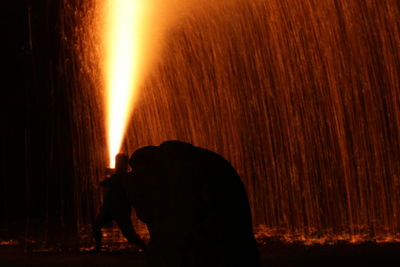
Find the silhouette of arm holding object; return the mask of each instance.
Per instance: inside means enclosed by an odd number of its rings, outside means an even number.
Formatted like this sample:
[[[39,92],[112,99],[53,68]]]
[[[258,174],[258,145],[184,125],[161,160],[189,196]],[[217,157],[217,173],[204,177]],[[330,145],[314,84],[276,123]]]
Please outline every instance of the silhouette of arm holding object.
[[[128,162],[128,157],[123,154],[118,154],[116,157],[116,166],[115,173],[101,182],[100,185],[107,189],[105,195],[102,206],[92,226],[93,230],[93,234],[96,242],[94,252],[98,252],[101,251],[102,245],[102,233],[101,229],[108,224],[115,220],[125,238],[131,243],[137,245],[140,249],[145,250],[146,246],[145,244],[137,234],[133,227],[131,220],[131,210],[132,208],[123,187],[123,180],[127,174]]]

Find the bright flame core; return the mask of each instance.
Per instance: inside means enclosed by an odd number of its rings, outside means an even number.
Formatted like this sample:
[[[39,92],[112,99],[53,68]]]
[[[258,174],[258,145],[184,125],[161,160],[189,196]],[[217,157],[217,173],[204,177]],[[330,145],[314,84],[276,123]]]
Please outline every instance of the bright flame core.
[[[106,4],[104,7],[105,28],[104,35],[106,56],[105,59],[104,75],[106,80],[106,92],[105,96],[106,100],[107,122],[106,128],[108,132],[108,143],[110,163],[110,167],[114,169],[115,163],[115,155],[119,153],[124,135],[133,107],[134,101],[139,85],[139,79],[142,75],[143,70],[144,42],[145,38],[146,16],[148,9],[145,3],[147,0],[106,0]]]

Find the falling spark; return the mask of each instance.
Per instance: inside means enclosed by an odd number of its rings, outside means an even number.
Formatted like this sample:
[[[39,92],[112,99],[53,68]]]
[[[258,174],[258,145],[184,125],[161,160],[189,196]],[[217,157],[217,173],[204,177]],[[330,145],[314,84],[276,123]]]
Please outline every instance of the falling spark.
[[[105,35],[104,33],[106,54],[104,71],[106,88],[106,94],[107,126],[106,124],[109,151],[110,167],[113,168],[115,164],[114,156],[119,153],[128,121],[132,112],[135,97],[137,93],[142,73],[146,21],[147,4],[142,0],[107,0],[104,10],[105,24]]]
[[[140,99],[141,116],[136,117],[125,138],[127,151],[132,151],[138,147],[178,138],[215,151],[227,157],[240,173],[249,195],[256,227],[265,226],[257,231],[260,240],[279,237],[280,241],[312,243],[356,242],[371,240],[378,242],[400,242],[399,154],[400,148],[399,72],[397,67],[400,62],[398,24],[400,14],[394,1],[381,0],[385,5],[372,1],[323,1],[310,5],[301,0],[239,1],[232,7],[220,9],[214,6],[198,9],[174,26],[167,39],[160,41],[160,30],[156,27],[171,28],[171,22],[162,24],[169,16],[153,15],[157,13],[177,14],[168,1],[145,0],[149,14],[140,13],[143,27],[139,27],[143,36],[138,56],[146,56],[134,61],[137,67],[133,72],[139,80],[130,87],[137,90],[139,82],[143,81],[143,65],[149,65],[149,56],[163,57],[149,82]],[[79,128],[73,141],[77,167],[91,155],[84,153],[103,144],[103,139],[95,134],[103,120],[101,112],[97,112],[98,102],[94,85],[101,84],[96,75],[98,60],[109,60],[102,45],[106,40],[104,32],[110,36],[107,40],[116,40],[111,34],[111,23],[106,27],[100,25],[117,0],[105,4],[108,0],[82,1],[90,7],[80,14],[71,9],[69,17],[85,18],[93,9],[93,27],[89,27],[83,39],[86,46],[77,46],[77,56],[85,58],[84,72],[70,73],[71,86],[80,81],[83,91],[73,90],[73,102],[78,104],[74,117],[76,124],[88,131]],[[98,161],[82,169],[83,183],[77,183],[76,191],[86,192],[86,186],[98,182],[99,171],[95,164],[102,161],[103,154],[98,154]],[[65,33],[86,27],[71,27],[72,23],[64,22]],[[154,53],[154,45],[167,45],[165,50]],[[95,122],[83,114],[94,114]],[[107,69],[101,79],[110,76]],[[92,83],[87,83],[87,77],[93,77]],[[110,160],[118,152],[111,152]],[[193,1],[172,0],[180,3]]]

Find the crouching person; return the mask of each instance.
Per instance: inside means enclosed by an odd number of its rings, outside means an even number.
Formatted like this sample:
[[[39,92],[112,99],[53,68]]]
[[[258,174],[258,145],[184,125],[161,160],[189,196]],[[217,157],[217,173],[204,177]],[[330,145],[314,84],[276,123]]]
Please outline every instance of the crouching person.
[[[93,252],[100,252],[102,247],[102,228],[108,224],[115,220],[125,238],[131,243],[137,245],[140,249],[145,250],[146,246],[145,244],[137,234],[131,222],[131,212],[132,208],[123,186],[123,181],[126,177],[128,168],[128,157],[124,154],[118,154],[116,157],[116,166],[115,173],[110,177],[105,179],[100,185],[107,189],[101,209],[92,226],[93,230],[93,234],[96,242],[96,245]]]

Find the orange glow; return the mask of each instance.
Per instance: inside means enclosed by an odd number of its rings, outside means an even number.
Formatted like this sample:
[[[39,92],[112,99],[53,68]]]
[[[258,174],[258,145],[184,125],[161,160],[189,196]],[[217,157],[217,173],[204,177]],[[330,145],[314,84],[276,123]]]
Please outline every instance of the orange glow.
[[[145,0],[107,0],[104,9],[103,15],[105,19],[104,41],[106,54],[105,56],[104,71],[106,90],[105,96],[106,100],[107,124],[106,126],[110,161],[110,167],[113,168],[115,164],[115,155],[119,153],[126,128],[133,108],[135,96],[137,95],[140,80],[143,75],[143,66],[145,50],[145,41],[146,21],[148,9],[148,5]]]

